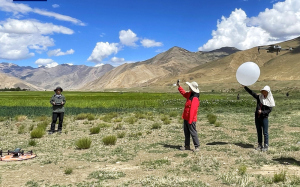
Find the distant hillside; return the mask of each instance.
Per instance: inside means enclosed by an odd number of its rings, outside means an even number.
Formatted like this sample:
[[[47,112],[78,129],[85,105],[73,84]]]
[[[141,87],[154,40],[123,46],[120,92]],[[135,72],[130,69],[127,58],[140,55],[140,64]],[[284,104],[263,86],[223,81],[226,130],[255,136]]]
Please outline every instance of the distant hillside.
[[[245,62],[250,61],[257,63],[261,69],[261,73],[258,81],[253,87],[260,87],[266,84],[272,85],[275,89],[279,89],[286,87],[300,86],[299,82],[300,78],[300,38],[295,38],[295,39],[280,43],[279,44],[283,48],[293,47],[294,51],[282,51],[277,55],[274,53],[269,53],[265,50],[262,50],[258,53],[257,47],[247,50],[237,52],[229,56],[204,64],[198,66],[191,69],[186,73],[181,74],[177,76],[167,77],[169,78],[163,80],[152,86],[162,86],[164,87],[176,81],[173,81],[181,78],[182,82],[189,81],[197,81],[200,86],[217,90],[235,88],[239,88],[239,84],[236,80],[236,71],[239,66]]]
[[[0,73],[0,89],[9,88],[15,88],[20,87],[22,89],[34,90],[35,91],[39,90],[43,90],[43,89],[31,84],[19,79],[18,78],[6,75],[7,74]]]
[[[83,65],[70,65],[64,64],[51,68],[41,67],[37,68],[33,68],[29,66],[24,67],[20,66],[10,63],[0,63],[0,72],[19,78],[29,83],[47,90],[51,90],[58,85],[62,87],[67,90],[76,90],[81,87],[90,82],[100,77],[106,73],[114,68],[113,66],[107,64],[99,67],[91,67]]]
[[[238,51],[240,51],[234,48],[230,48],[226,47],[221,49],[209,52],[191,52],[179,47],[173,47],[167,51],[159,54],[151,59],[145,61],[128,64],[124,64],[106,73],[105,75],[94,81],[89,83],[80,89],[97,90],[109,89],[118,88],[130,88],[135,87],[148,86],[156,82],[167,78],[171,76],[177,76],[186,72],[193,68],[211,61],[222,58]]]

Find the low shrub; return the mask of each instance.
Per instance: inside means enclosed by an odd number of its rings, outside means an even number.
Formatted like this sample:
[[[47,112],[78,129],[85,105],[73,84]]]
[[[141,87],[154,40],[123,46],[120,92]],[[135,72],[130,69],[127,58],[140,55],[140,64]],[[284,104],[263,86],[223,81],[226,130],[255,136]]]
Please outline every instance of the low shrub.
[[[90,130],[90,134],[98,134],[100,131],[100,127],[98,126],[96,127],[92,127]]]
[[[215,114],[211,114],[211,113],[207,115],[207,118],[210,124],[215,124],[216,120],[217,120],[217,116]]]
[[[38,143],[34,140],[29,140],[28,145],[31,146],[36,146],[37,144]]]
[[[106,145],[115,145],[117,140],[117,137],[113,135],[109,135],[111,136],[107,136],[102,139],[102,140],[105,146]]]
[[[152,129],[160,129],[161,128],[161,124],[157,123],[156,123],[152,124],[151,130]]]
[[[82,138],[80,139],[75,142],[77,150],[78,149],[89,149],[91,145],[92,142],[90,138]]]
[[[39,138],[43,137],[44,133],[45,135],[45,130],[41,128],[34,128],[31,132],[30,134],[31,138]]]
[[[18,132],[18,134],[24,134],[25,132],[25,125],[23,123],[20,127],[19,125]]]
[[[68,167],[64,170],[64,172],[67,176],[68,175],[72,174],[73,170],[72,168]]]
[[[117,138],[124,138],[126,134],[126,132],[119,132],[121,133],[117,133]]]

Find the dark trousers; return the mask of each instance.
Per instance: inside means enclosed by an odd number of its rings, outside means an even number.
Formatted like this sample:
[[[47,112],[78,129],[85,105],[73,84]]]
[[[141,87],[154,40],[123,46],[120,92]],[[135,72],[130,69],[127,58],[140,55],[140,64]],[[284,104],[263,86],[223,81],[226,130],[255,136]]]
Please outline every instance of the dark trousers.
[[[184,129],[185,141],[185,145],[186,147],[190,147],[190,136],[192,137],[193,143],[195,147],[196,148],[200,146],[197,132],[196,127],[196,122],[192,122],[192,124],[189,124],[187,120],[184,120]]]
[[[269,145],[268,140],[268,118],[261,118],[255,117],[255,122],[257,131],[258,143],[260,145],[262,145],[262,134],[264,137],[264,145]]]
[[[53,111],[52,120],[51,127],[51,131],[54,132],[55,130],[55,125],[57,121],[57,118],[59,118],[58,129],[58,131],[61,131],[62,130],[62,126],[64,114],[63,112],[61,113],[54,113]]]

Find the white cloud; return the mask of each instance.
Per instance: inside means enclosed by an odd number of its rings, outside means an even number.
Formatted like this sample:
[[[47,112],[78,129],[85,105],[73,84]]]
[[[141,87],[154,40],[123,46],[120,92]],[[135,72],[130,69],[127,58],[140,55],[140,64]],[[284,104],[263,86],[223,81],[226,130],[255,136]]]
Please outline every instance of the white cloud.
[[[115,55],[119,50],[118,45],[119,45],[118,43],[98,42],[95,47],[92,53],[88,59],[87,60],[91,62],[95,62],[98,63],[102,61],[105,58],[114,53]]]
[[[5,21],[0,21],[0,59],[15,60],[23,59],[32,57],[35,54],[29,51],[31,49],[36,50],[36,52],[40,53],[44,51],[49,47],[54,46],[54,40],[48,36],[44,36],[55,33],[68,34],[73,34],[73,30],[66,27],[55,25],[51,23],[42,23],[36,20],[24,20],[8,19]],[[65,53],[70,53],[75,52],[70,50]]]
[[[60,65],[56,62],[55,62],[51,59],[43,59],[39,58],[41,59],[36,60],[35,64],[37,64],[40,68],[40,66],[44,66],[48,68],[54,67],[58,65]]]
[[[138,45],[135,43],[138,39],[137,35],[129,29],[127,31],[123,30],[120,31],[119,34],[120,43],[127,46],[132,46],[134,47]]]
[[[45,16],[50,17],[52,17],[58,20],[71,22],[77,25],[85,26],[85,24],[81,21],[75,18],[68,16],[45,10],[43,10],[36,8],[32,8],[25,4],[17,3],[13,3],[13,0],[0,0],[0,10],[13,13],[15,16],[19,14],[23,14],[30,13],[30,12]]]
[[[61,49],[57,49],[53,50],[48,51],[48,53],[47,53],[49,57],[54,56],[60,56],[72,54],[75,52],[73,49],[67,50],[66,52],[62,52]]]
[[[36,20],[20,20],[12,19],[8,19],[4,22],[0,22],[0,32],[12,33],[21,34],[42,34],[44,35],[56,33],[66,34],[70,34],[69,35],[74,33],[74,31],[66,27],[52,24],[53,23],[42,23]]]
[[[103,63],[98,63],[93,67],[100,67],[104,65]]]
[[[222,17],[221,21],[218,21],[217,26],[217,30],[212,31],[212,39],[208,40],[208,42],[202,46],[197,49],[201,51],[207,51],[227,46],[235,47],[242,50],[247,49],[260,45],[265,45],[291,39],[296,37],[300,35],[300,0],[286,0],[283,2],[278,2],[274,4],[272,9],[267,9],[263,12],[259,13],[259,15],[255,17],[248,18],[245,12],[241,9],[235,9],[228,18]]]
[[[71,66],[75,65],[72,63],[66,63],[67,65]]]
[[[136,61],[126,61],[124,58],[112,57],[108,63],[111,64],[111,65],[116,67],[117,66],[121,65],[125,63],[133,63]]]
[[[250,19],[250,24],[254,26],[257,26],[263,29],[267,32],[273,37],[277,38],[281,40],[291,39],[292,38],[300,35],[300,1],[298,0],[287,0],[285,1],[274,4],[272,9],[267,9],[263,12],[259,13],[259,15]]]
[[[61,7],[57,4],[53,4],[52,7],[54,8],[58,8]]]
[[[198,50],[203,51],[208,51],[228,46],[233,47],[244,50],[258,45],[263,45],[269,43],[273,39],[269,33],[261,28],[252,26],[247,26],[248,19],[246,13],[241,9],[235,9],[228,18],[222,17],[221,21],[218,21],[217,30],[212,31],[213,38],[209,40],[206,44],[198,48]]]
[[[147,48],[154,47],[158,47],[164,45],[160,42],[157,42],[154,40],[147,39],[143,39],[141,42],[142,45]]]
[[[161,53],[166,51],[162,49],[158,49],[154,52]]]

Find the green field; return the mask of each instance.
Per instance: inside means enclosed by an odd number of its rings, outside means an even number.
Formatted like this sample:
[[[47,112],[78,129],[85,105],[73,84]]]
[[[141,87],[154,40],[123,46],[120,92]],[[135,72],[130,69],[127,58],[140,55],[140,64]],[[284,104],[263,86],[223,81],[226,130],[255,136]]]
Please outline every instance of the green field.
[[[15,162],[6,162],[0,161],[0,186],[51,186],[55,187],[72,186],[243,186],[300,186],[300,92],[291,92],[288,98],[282,92],[273,93],[276,102],[276,106],[270,115],[269,135],[270,143],[270,148],[267,153],[259,152],[253,149],[256,144],[256,132],[254,122],[254,110],[257,102],[245,91],[239,90],[241,100],[236,99],[237,92],[225,93],[206,92],[200,94],[201,105],[199,109],[197,127],[200,143],[200,151],[196,153],[189,151],[180,151],[179,147],[183,145],[184,139],[181,115],[185,100],[179,93],[75,92],[64,92],[67,102],[62,134],[47,135],[47,131],[50,127],[51,119],[51,106],[49,102],[53,92],[0,92],[0,150],[11,150],[19,147],[25,150],[33,150],[38,156],[31,160]],[[33,130],[42,129],[41,137],[33,136]]]

